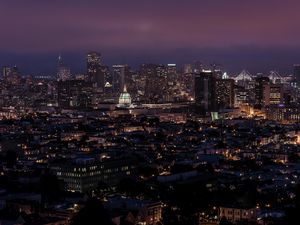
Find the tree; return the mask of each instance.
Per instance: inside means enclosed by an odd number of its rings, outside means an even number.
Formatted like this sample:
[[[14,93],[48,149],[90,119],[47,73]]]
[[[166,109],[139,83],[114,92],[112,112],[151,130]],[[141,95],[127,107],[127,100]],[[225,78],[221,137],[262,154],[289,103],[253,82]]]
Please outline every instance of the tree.
[[[8,168],[12,168],[15,164],[16,166],[17,158],[17,154],[16,152],[12,150],[8,150],[6,153],[5,157],[7,165]]]
[[[40,185],[42,198],[43,204],[47,203],[51,203],[59,199],[61,195],[61,190],[60,183],[58,179],[55,175],[49,173],[48,169],[47,171],[46,170],[42,175],[40,181]]]

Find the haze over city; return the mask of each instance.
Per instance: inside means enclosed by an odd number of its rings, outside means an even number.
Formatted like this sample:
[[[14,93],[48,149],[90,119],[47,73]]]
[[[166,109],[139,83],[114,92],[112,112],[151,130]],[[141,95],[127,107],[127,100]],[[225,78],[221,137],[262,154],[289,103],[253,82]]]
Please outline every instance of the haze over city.
[[[154,1],[139,1],[135,0],[125,1],[77,1],[37,1],[33,0],[19,1],[0,0],[0,23],[1,29],[0,58],[1,64],[17,64],[24,73],[53,73],[58,55],[62,54],[65,60],[74,72],[83,72],[85,66],[83,58],[86,53],[91,50],[100,50],[107,64],[124,63],[134,66],[144,62],[161,63],[174,63],[181,64],[199,60],[207,64],[212,63],[220,64],[225,71],[236,73],[243,69],[247,69],[254,73],[275,70],[286,73],[291,73],[290,65],[296,63],[300,56],[300,32],[298,22],[300,18],[298,11],[300,5],[299,1],[289,0],[242,1],[236,0],[225,1],[221,0],[191,0],[182,2],[177,0]]]

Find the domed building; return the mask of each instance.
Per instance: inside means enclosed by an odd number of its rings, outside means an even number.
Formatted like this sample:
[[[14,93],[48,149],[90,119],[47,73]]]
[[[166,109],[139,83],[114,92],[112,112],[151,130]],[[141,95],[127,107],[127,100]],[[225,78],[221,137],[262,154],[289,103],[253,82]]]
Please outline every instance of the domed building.
[[[127,88],[125,84],[123,92],[120,95],[118,103],[117,107],[118,106],[120,108],[127,108],[131,107],[131,97],[129,93],[127,92]]]

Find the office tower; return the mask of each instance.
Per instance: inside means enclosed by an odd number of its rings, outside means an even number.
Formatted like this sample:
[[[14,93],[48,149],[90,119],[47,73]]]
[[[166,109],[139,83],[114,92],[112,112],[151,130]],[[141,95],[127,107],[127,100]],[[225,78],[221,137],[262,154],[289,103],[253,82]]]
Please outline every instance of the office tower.
[[[294,67],[293,70],[293,77],[297,84],[298,87],[300,83],[300,65],[298,64],[294,64],[293,67]]]
[[[213,69],[214,67],[213,71],[214,77],[217,79],[222,79],[223,75],[222,71],[221,70],[216,68],[216,65],[213,65]]]
[[[193,73],[192,65],[190,64],[185,64],[183,67],[183,72],[184,74],[188,74]]]
[[[102,61],[101,54],[96,52],[89,52],[86,57],[87,65],[87,79],[88,81],[93,83],[93,87],[97,89],[97,91],[103,92],[104,91],[105,81],[105,77],[107,73],[107,67],[105,67],[102,63]]]
[[[195,73],[193,73],[192,66],[191,64],[185,64],[183,68],[182,72],[179,76],[179,81],[180,79],[181,84],[183,87],[184,91],[186,91],[188,95],[188,100],[194,100],[194,96],[195,80]]]
[[[176,74],[177,73],[177,69],[176,64],[167,64],[167,73],[170,74]]]
[[[60,81],[65,81],[71,78],[71,75],[70,68],[66,67],[61,56],[59,56],[58,59],[57,77],[57,79]]]
[[[97,72],[97,71],[102,64],[101,54],[96,52],[89,52],[86,57],[87,67],[87,74],[91,79]]]
[[[270,80],[268,77],[264,77],[263,76],[259,77],[256,77],[255,80],[255,108],[260,109],[266,105],[268,104],[268,97],[270,89]]]
[[[8,76],[11,71],[11,68],[7,66],[3,66],[2,71],[2,78],[4,78]]]
[[[134,82],[135,86],[135,90],[136,96],[138,101],[143,101],[145,99],[146,81],[147,77],[140,71],[142,70],[139,70],[132,74],[132,78]]]
[[[297,102],[296,95],[295,96],[291,89],[290,90],[286,90],[285,88],[283,95],[283,104],[287,105],[291,105],[296,102]]]
[[[130,73],[128,65],[113,65],[112,83],[113,89],[113,93],[117,95],[119,95],[124,89],[125,82],[130,75]]]
[[[16,85],[20,84],[21,80],[21,76],[18,68],[16,65],[12,68],[8,68],[8,66],[5,70],[5,74],[4,74],[5,76],[3,77],[6,82],[12,84],[12,85]]]
[[[283,91],[283,85],[279,84],[265,84],[263,87],[263,105],[261,106],[265,107],[270,105],[279,104],[283,103],[284,96]]]
[[[233,108],[234,106],[234,80],[230,79],[216,79],[215,88],[216,103],[217,109],[224,109]]]
[[[112,77],[109,66],[103,65],[101,67],[101,72],[104,76],[104,81],[105,83],[108,82],[111,84],[112,84]]]
[[[250,101],[249,94],[249,90],[248,90],[244,87],[236,85],[234,88],[234,93],[235,97],[234,98],[235,102],[235,106],[238,107],[243,106],[241,105],[248,104]]]
[[[195,101],[197,109],[201,112],[206,112],[210,111],[215,110],[215,79],[212,71],[202,71],[202,72],[196,75],[195,78]]]
[[[166,93],[167,79],[167,69],[165,65],[147,64],[142,64],[140,68],[140,74],[145,80],[145,91],[144,95],[146,102],[153,103],[163,102]]]
[[[167,75],[166,79],[167,77],[166,83],[167,81],[166,91],[170,93],[171,92],[173,92],[169,89],[172,89],[175,85],[178,79],[177,69],[176,64],[167,64],[166,69]]]
[[[204,68],[202,63],[199,61],[195,61],[194,64],[194,72],[198,74],[202,72]]]
[[[283,89],[283,85],[281,84],[270,84],[270,90],[269,94],[270,92],[269,99],[269,104],[279,104],[283,103],[284,96]]]
[[[57,90],[58,88],[58,103],[59,107],[64,108],[88,108],[92,107],[92,84],[83,80],[68,80],[66,81],[58,81]]]

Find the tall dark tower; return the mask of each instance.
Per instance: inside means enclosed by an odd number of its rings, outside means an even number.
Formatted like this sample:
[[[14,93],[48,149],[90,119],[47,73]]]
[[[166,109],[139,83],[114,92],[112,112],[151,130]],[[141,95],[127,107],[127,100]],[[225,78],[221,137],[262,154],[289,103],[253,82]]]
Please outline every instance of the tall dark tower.
[[[115,94],[119,94],[122,92],[123,92],[126,81],[130,75],[130,73],[128,65],[113,65],[112,83],[113,87],[113,91]]]
[[[260,77],[256,77],[255,80],[255,108],[260,109],[265,106],[266,97],[268,85],[270,84],[270,79],[267,77],[263,77],[264,76]]]
[[[102,65],[101,54],[96,52],[89,52],[86,57],[87,63],[87,71],[88,75],[93,75],[100,66]]]
[[[294,66],[293,73],[293,77],[297,84],[298,87],[300,84],[300,65],[298,64],[294,64],[293,68]]]
[[[105,74],[103,73],[102,66],[102,61],[101,54],[96,52],[89,52],[86,57],[87,65],[87,75],[88,81],[92,82],[96,88],[100,89],[102,91],[104,90],[105,80]]]
[[[234,80],[230,79],[216,79],[215,88],[216,105],[217,109],[224,109],[233,108],[234,106]]]
[[[207,112],[215,110],[216,106],[215,89],[215,79],[214,75],[212,71],[203,71],[196,75],[195,80],[195,99],[196,107],[202,112]]]

